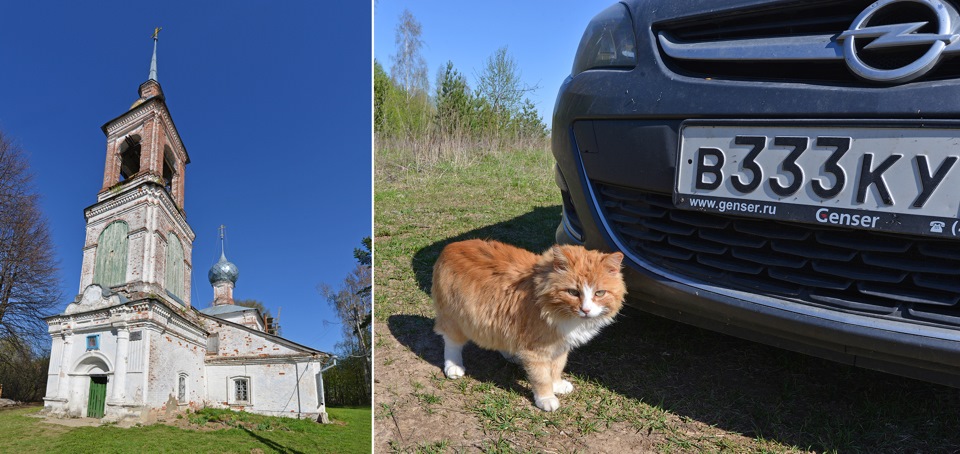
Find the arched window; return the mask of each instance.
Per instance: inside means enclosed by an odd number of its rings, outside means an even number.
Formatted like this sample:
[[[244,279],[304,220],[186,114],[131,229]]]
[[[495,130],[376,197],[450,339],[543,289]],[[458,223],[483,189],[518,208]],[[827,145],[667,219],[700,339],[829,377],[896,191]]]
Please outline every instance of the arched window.
[[[120,168],[120,182],[124,181],[130,178],[134,175],[139,172],[140,168],[141,147],[139,136],[128,136],[121,145],[119,154],[121,163]]]
[[[169,147],[164,146],[164,154],[162,174],[163,184],[165,189],[169,194],[174,195],[174,191],[175,161],[173,154]]]
[[[93,282],[106,288],[126,283],[126,272],[128,240],[127,236],[128,230],[127,222],[116,221],[107,226],[99,237],[97,246]]]
[[[182,404],[187,402],[187,374],[181,373],[178,378],[178,402]]]
[[[166,259],[165,286],[168,291],[179,298],[183,298],[185,277],[184,254],[182,245],[177,235],[169,233],[167,238]]]

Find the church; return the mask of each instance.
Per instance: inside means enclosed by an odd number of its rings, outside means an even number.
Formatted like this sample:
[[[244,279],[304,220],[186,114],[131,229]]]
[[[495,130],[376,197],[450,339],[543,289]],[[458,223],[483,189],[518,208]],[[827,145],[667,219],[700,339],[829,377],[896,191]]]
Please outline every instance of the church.
[[[274,335],[269,323],[257,309],[234,305],[233,292],[239,272],[223,253],[207,274],[214,294],[210,306],[198,311],[191,302],[192,244],[196,236],[185,218],[185,171],[190,159],[169,111],[156,72],[156,34],[148,79],[139,86],[139,97],[127,111],[101,126],[107,140],[103,182],[94,204],[85,209],[86,231],[78,296],[60,314],[45,318],[52,343],[43,412],[60,417],[91,417],[111,421],[148,422],[186,410],[208,407],[227,408],[269,415],[326,420],[322,372],[336,365],[336,357]]]

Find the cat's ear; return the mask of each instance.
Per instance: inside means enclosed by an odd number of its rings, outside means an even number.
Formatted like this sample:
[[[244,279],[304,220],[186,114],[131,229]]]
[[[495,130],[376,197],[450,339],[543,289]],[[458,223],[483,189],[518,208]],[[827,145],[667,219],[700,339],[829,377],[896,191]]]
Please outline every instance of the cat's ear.
[[[562,248],[558,245],[554,245],[551,250],[553,257],[553,263],[554,269],[559,270],[564,270],[569,269],[569,258],[563,253]]]
[[[614,252],[605,256],[603,260],[604,265],[613,273],[619,273],[621,269],[624,256],[621,252]]]

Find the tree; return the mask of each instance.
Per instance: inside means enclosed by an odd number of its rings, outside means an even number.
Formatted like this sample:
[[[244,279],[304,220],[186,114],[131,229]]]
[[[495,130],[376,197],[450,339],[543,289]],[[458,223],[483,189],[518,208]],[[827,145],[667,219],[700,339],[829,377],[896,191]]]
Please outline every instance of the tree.
[[[465,77],[454,68],[452,61],[448,61],[445,68],[438,73],[435,98],[436,106],[435,122],[441,133],[449,135],[464,127],[470,113],[471,101]]]
[[[2,397],[23,402],[38,402],[44,396],[49,366],[49,351],[41,350],[39,353],[24,340],[13,336],[0,338],[0,385],[2,385]]]
[[[8,137],[0,131],[0,338],[12,337],[22,341],[38,339],[47,330],[41,318],[48,315],[59,305],[61,298],[59,278],[52,242],[46,221],[39,209],[38,196],[33,193],[32,179],[24,152],[12,143]]]
[[[354,248],[354,256],[360,266],[365,266],[369,269],[372,264],[372,241],[370,236],[362,238],[361,242],[364,248]],[[368,279],[366,286],[358,290],[358,294],[361,298],[365,298],[369,299],[372,291],[372,282]],[[368,314],[365,323],[368,325],[370,321],[370,315]]]
[[[386,93],[382,111],[386,116],[385,120],[387,136],[401,137],[408,140],[419,138],[427,131],[432,114],[432,107],[428,96],[429,84],[427,77],[427,64],[421,52],[424,43],[421,37],[422,27],[410,11],[405,9],[401,15],[396,31],[396,53],[391,57],[393,64],[390,73],[396,89]],[[381,84],[380,88],[387,88]]]
[[[520,113],[514,117],[513,121],[518,137],[526,139],[527,138],[538,139],[546,137],[547,133],[546,126],[543,122],[532,101],[528,99],[524,99]]]
[[[380,134],[389,132],[392,124],[389,111],[390,104],[389,100],[394,90],[394,85],[380,63],[375,60],[374,63],[374,129],[375,133]]]
[[[369,405],[371,401],[369,388],[361,379],[365,377],[367,365],[363,357],[346,356],[338,360],[337,366],[325,372],[324,377],[325,402],[329,406],[354,406]]]
[[[344,361],[347,365],[352,364],[349,358],[361,358],[362,372],[349,378],[338,372],[337,376],[342,378],[342,386],[354,386],[346,383],[360,384],[363,388],[363,393],[369,401],[370,390],[371,344],[372,333],[370,328],[372,311],[371,286],[371,264],[373,260],[370,237],[362,239],[364,249],[356,248],[353,253],[358,262],[337,289],[324,282],[318,286],[319,292],[335,310],[340,320],[344,339],[337,345],[339,354],[344,357]],[[343,373],[350,369],[345,367]]]
[[[371,270],[369,265],[363,265],[358,263],[347,276],[337,289],[325,283],[320,285],[319,290],[322,295],[335,310],[341,322],[344,336],[344,343],[353,349],[352,354],[360,354],[364,356],[369,356],[370,337],[368,319],[371,312],[371,301],[369,289],[371,281]]]
[[[492,55],[488,58],[483,69],[477,77],[477,86],[476,91],[477,97],[485,101],[489,106],[495,121],[498,135],[507,127],[513,117],[520,113],[521,103],[526,93],[536,90],[537,87],[530,87],[522,84],[520,79],[521,75],[516,62],[508,53],[507,47],[501,47]]]
[[[370,236],[364,237],[361,241],[363,248],[354,248],[354,256],[360,265],[370,266],[372,263],[372,241]]]
[[[423,46],[422,33],[422,26],[408,9],[404,9],[400,17],[395,36],[396,53],[392,58],[394,63],[391,69],[391,74],[403,90],[407,93],[408,97],[428,92],[427,64],[420,50]]]

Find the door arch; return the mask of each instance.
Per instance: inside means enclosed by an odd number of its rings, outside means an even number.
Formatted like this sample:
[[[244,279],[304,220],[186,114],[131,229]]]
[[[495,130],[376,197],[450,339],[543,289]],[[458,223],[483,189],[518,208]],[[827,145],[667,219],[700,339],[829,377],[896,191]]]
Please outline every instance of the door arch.
[[[73,369],[74,379],[78,381],[78,387],[82,390],[80,395],[85,397],[86,402],[81,404],[81,408],[85,409],[85,416],[95,418],[103,418],[105,414],[105,406],[109,377],[114,372],[107,357],[99,352],[86,352],[76,363]]]

